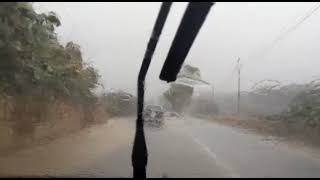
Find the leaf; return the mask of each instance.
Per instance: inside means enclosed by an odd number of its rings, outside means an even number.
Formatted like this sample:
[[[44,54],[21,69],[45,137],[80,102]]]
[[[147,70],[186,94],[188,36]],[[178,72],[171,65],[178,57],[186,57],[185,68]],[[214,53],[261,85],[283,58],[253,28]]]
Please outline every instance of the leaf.
[[[47,19],[52,23],[56,25],[54,26],[58,26],[57,27],[61,25],[61,23],[56,14],[56,13],[53,12],[49,12],[48,17],[47,15]]]
[[[51,73],[53,72],[53,70],[51,66],[49,64],[47,67],[48,72]]]
[[[0,48],[3,48],[5,45],[4,41],[0,39]]]
[[[11,46],[17,51],[22,51],[22,46],[20,41],[15,41],[11,43]]]

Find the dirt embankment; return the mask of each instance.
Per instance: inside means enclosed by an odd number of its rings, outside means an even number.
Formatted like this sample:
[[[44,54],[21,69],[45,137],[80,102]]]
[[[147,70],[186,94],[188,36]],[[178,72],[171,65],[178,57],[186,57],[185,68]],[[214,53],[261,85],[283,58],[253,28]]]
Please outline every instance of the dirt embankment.
[[[126,148],[132,141],[134,130],[131,126],[135,124],[129,122],[124,118],[110,118],[107,123],[94,125],[90,127],[51,141],[45,145],[29,147],[12,153],[0,156],[0,176],[3,177],[55,177],[95,177],[101,175],[101,169],[95,167],[94,165],[100,162],[105,162],[108,166],[105,173],[114,172],[120,174],[127,171],[123,169],[126,168],[131,172],[131,166],[126,160],[127,156],[129,159],[131,150]],[[125,154],[119,153],[119,149],[125,148],[126,151],[127,150]],[[112,160],[114,156],[117,156],[116,161]]]
[[[293,143],[299,145],[307,146],[315,148],[320,149],[320,140],[319,142],[320,134],[320,129],[316,128],[309,127],[296,124],[290,124],[286,121],[273,121],[260,118],[253,117],[237,116],[229,116],[225,115],[223,116],[216,116],[210,119],[212,121],[224,125],[230,126],[247,130],[254,133],[267,136],[271,136],[279,138],[285,141]]]
[[[102,106],[96,105],[89,114],[85,106],[64,101],[65,100],[58,100],[46,107],[45,115],[43,121],[37,122],[33,122],[33,113],[19,115],[25,121],[19,124],[20,128],[15,127],[18,122],[11,120],[17,115],[14,111],[15,101],[7,98],[6,101],[0,101],[0,136],[1,140],[0,147],[0,153],[4,153],[22,148],[27,146],[31,146],[37,144],[44,144],[49,142],[56,138],[64,136],[68,134],[76,132],[84,128],[94,124],[106,123],[110,116],[104,111]],[[41,107],[37,107],[39,111],[45,111]]]

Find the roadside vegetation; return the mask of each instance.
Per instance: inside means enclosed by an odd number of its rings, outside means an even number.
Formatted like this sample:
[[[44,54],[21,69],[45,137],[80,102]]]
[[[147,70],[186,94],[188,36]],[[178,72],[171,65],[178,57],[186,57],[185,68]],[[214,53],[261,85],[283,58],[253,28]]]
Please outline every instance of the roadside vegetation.
[[[99,100],[105,111],[112,116],[126,116],[135,115],[136,113],[137,98],[133,95],[124,91],[120,90],[115,90],[117,91],[113,91],[107,92],[102,94]]]
[[[257,83],[255,85],[250,92],[243,92],[241,95],[241,111],[240,115],[235,114],[234,109],[230,109],[228,111],[224,108],[225,112],[222,115],[212,118],[214,121],[232,126],[248,129],[262,134],[281,137],[305,143],[311,145],[315,145],[319,146],[320,130],[320,83],[319,79],[315,79],[310,82],[305,84],[295,84],[283,85],[279,82],[274,80],[264,80]],[[224,96],[219,99],[218,104],[224,107],[230,107],[237,100],[228,96]],[[222,100],[226,100],[227,98],[229,101],[224,101],[224,105]]]
[[[2,141],[0,148],[8,146],[12,138],[11,142],[18,142],[18,138],[28,139],[27,144],[39,137],[45,137],[58,136],[68,132],[75,131],[94,123],[103,122],[108,118],[108,113],[99,103],[99,97],[93,93],[93,90],[99,86],[99,75],[96,69],[83,59],[80,46],[73,42],[69,42],[65,44],[59,43],[55,29],[62,24],[58,17],[54,12],[42,13],[37,13],[30,2],[3,2],[0,7],[0,116],[0,124]]]

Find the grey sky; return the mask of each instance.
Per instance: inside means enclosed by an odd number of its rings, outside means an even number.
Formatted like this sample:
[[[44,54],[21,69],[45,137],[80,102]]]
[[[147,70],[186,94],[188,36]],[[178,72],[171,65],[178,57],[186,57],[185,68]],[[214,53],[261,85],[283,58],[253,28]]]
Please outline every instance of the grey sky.
[[[216,90],[234,91],[236,87],[236,74],[232,71],[236,64],[236,59],[240,57],[243,65],[242,72],[242,89],[247,90],[255,82],[266,78],[271,79],[276,79],[284,83],[295,82],[299,83],[311,80],[315,76],[319,76],[320,58],[320,9],[294,31],[281,41],[263,57],[259,55],[279,34],[294,24],[313,7],[318,3],[284,3],[218,3],[214,5],[193,46],[185,62],[198,67],[201,71],[203,79],[213,84]],[[75,3],[48,2],[44,3],[34,3],[35,7],[41,11],[55,11],[60,17],[62,25],[57,31],[62,42],[73,41],[81,45],[85,59],[91,61],[101,75],[101,81],[107,89],[112,88],[120,88],[131,92],[135,92],[137,76],[148,40],[160,6],[160,2],[142,3]],[[158,77],[163,63],[187,3],[173,3],[169,16],[158,45],[148,74],[147,87],[153,92],[161,92],[166,87],[166,83],[160,81]]]

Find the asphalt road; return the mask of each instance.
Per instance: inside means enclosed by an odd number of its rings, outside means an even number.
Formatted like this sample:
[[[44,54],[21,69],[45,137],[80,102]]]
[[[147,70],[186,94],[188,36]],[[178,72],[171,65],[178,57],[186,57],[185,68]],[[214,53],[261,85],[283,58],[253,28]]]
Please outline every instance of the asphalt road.
[[[183,119],[166,119],[166,126],[162,129],[156,129],[146,128],[146,137],[149,153],[149,158],[147,172],[147,177],[268,177],[320,177],[320,157],[315,154],[308,153],[299,148],[294,148],[283,143],[279,143],[275,140],[268,140],[264,137],[248,133],[244,131],[223,126],[193,118],[185,118]],[[9,155],[0,158],[0,177],[13,176],[80,177],[132,177],[131,156],[131,151],[134,132],[134,118],[118,118],[111,120],[108,124],[97,126],[69,136],[55,140],[49,144],[31,148]]]

